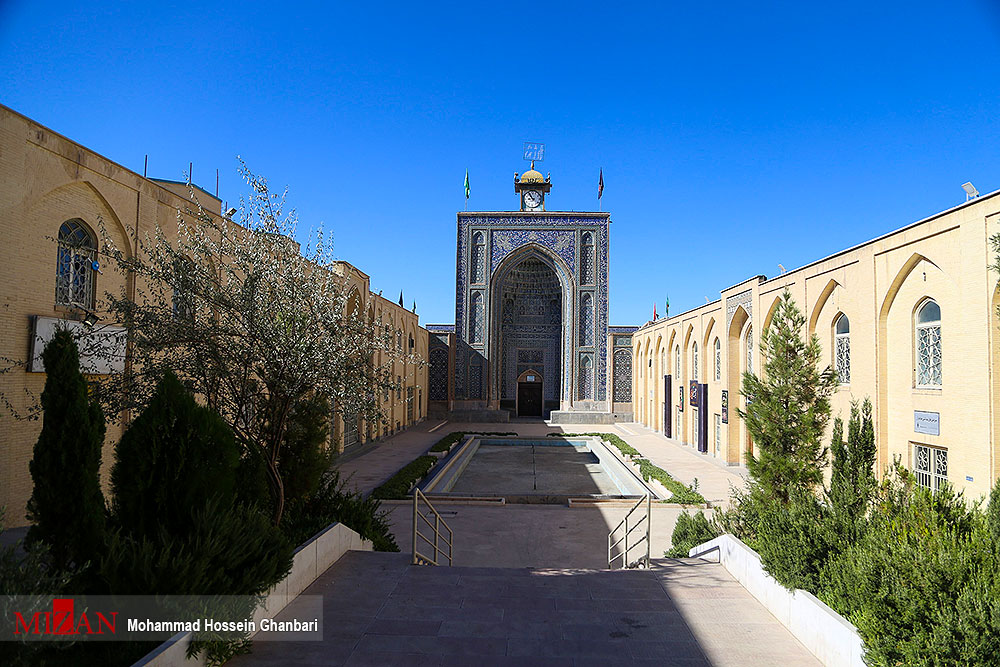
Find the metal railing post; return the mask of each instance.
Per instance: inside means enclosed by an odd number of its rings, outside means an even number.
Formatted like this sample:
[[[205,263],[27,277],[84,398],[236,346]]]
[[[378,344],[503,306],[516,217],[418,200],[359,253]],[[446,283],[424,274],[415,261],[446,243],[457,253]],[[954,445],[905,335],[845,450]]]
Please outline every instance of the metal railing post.
[[[625,534],[624,537],[623,565],[623,569],[628,569],[628,559],[629,547],[628,543],[629,527],[628,521],[629,515],[626,515],[624,525]]]
[[[415,489],[413,499],[412,534],[412,564],[418,564],[417,547],[417,533],[418,505],[418,497],[419,491]]]
[[[646,536],[646,570],[650,569],[651,523],[651,497],[648,493],[646,498],[647,502]]]
[[[434,558],[435,562],[439,562],[439,545],[438,547],[440,532],[440,517],[435,511],[434,541]]]

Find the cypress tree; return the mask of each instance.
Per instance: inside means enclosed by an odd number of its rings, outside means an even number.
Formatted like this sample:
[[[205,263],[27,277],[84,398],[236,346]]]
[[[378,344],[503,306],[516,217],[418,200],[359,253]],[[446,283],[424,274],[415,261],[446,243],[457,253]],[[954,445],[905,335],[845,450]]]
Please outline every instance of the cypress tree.
[[[801,334],[807,321],[787,289],[781,295],[772,323],[762,332],[760,345],[763,361],[762,378],[748,372],[743,375],[743,394],[749,398],[746,410],[739,410],[757,448],[757,454],[748,453],[747,466],[753,480],[765,494],[785,504],[796,490],[813,490],[822,480],[822,471],[828,453],[821,440],[830,414],[829,396],[835,383],[835,374],[829,367],[820,371],[821,350],[818,337],[813,335],[805,342]]]
[[[871,401],[866,397],[859,410],[856,401],[852,406],[852,413],[848,436],[848,446],[849,468],[852,494],[857,500],[853,510],[858,514],[863,514],[877,484],[874,470],[876,450]]]
[[[182,535],[189,531],[194,512],[202,510],[213,497],[225,504],[231,504],[236,494],[236,469],[239,459],[239,448],[229,427],[213,409],[198,404],[173,373],[168,371],[160,381],[149,404],[124,433],[116,449],[116,460],[111,473],[113,495],[112,508],[115,521],[126,532],[138,538],[152,537],[162,530],[171,535]]]
[[[833,506],[838,507],[845,495],[847,483],[847,469],[849,464],[847,446],[843,439],[843,420],[838,416],[834,421],[833,432],[831,442],[831,464],[830,499]]]
[[[29,467],[34,485],[27,507],[29,520],[33,523],[27,535],[28,543],[42,542],[49,545],[54,567],[64,568],[94,560],[103,544],[106,512],[99,476],[105,430],[104,416],[97,402],[90,398],[86,381],[80,371],[78,350],[71,333],[60,329],[46,345],[42,354],[46,373],[45,386],[41,397],[43,424]]]

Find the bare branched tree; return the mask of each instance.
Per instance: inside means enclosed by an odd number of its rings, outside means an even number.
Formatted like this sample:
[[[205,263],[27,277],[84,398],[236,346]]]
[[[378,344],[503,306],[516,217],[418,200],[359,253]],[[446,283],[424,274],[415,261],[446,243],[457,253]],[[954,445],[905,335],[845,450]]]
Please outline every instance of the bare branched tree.
[[[403,360],[413,369],[423,362],[393,345],[360,308],[349,308],[348,284],[343,265],[334,260],[321,228],[313,233],[304,252],[294,240],[298,217],[284,206],[287,192],[271,193],[265,179],[250,172],[241,161],[241,172],[252,192],[241,201],[237,222],[208,213],[200,206],[178,213],[176,241],[171,241],[159,227],[152,237],[139,238],[136,256],[120,248],[105,234],[104,253],[135,280],[134,294],[108,295],[112,316],[127,329],[126,372],[105,377],[99,392],[109,410],[128,410],[144,405],[158,378],[168,368],[227,421],[248,450],[263,457],[274,496],[274,523],[281,521],[285,497],[279,467],[290,412],[298,400],[315,392],[330,398],[335,412],[376,423],[383,418],[377,398],[379,392],[397,389],[391,363]],[[85,351],[91,354],[111,354],[107,349]],[[383,353],[381,366],[374,363],[379,350]]]

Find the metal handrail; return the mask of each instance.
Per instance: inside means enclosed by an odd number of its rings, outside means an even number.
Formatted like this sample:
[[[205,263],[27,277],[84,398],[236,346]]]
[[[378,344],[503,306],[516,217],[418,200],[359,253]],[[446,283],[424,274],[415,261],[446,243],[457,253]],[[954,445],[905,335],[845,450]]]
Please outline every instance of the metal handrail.
[[[608,568],[613,569],[615,561],[621,558],[622,562],[622,568],[630,568],[628,557],[629,552],[645,542],[646,548],[645,556],[636,562],[644,564],[645,568],[649,570],[650,562],[650,535],[651,513],[651,496],[647,494],[633,505],[622,521],[618,523],[608,536]],[[645,501],[646,507],[645,516],[641,516],[630,527],[629,522],[630,517],[641,507]],[[645,534],[629,545],[629,536],[637,529],[641,527],[645,523]],[[615,542],[615,534],[624,527],[622,536]],[[614,548],[623,545],[620,554],[613,554]]]
[[[443,555],[447,557],[448,565],[452,565],[453,534],[452,530],[422,492],[415,487],[413,497],[412,565],[423,564],[440,565],[439,556]],[[433,557],[420,553],[418,549],[418,537],[434,548]],[[433,541],[418,530],[418,516],[433,530]],[[434,524],[424,515],[419,512],[418,505],[420,498],[434,516]],[[442,525],[449,532],[446,540],[441,532]],[[447,554],[440,545],[440,541],[447,545]]]

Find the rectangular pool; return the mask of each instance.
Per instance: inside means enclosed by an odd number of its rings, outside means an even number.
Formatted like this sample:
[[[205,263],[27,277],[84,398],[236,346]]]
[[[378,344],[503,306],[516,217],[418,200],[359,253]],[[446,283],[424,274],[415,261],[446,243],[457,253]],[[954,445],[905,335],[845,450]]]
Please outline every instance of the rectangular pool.
[[[563,503],[570,498],[636,498],[648,493],[657,497],[634,472],[614,455],[600,438],[592,437],[567,439],[557,438],[530,439],[518,438],[480,438],[472,436],[468,438],[453,451],[439,471],[420,486],[424,493],[445,496],[504,497],[508,502]]]

